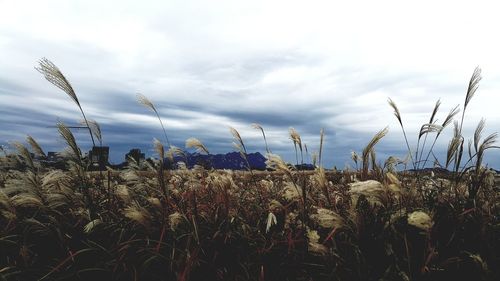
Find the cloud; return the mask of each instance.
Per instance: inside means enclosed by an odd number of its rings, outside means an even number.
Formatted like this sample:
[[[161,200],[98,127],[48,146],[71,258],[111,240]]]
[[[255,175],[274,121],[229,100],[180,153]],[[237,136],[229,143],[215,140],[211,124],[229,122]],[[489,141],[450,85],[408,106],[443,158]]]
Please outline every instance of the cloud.
[[[357,1],[293,3],[289,1],[221,1],[216,3],[183,1],[152,1],[145,5],[131,1],[111,2],[76,1],[69,4],[64,1],[12,1],[5,4],[0,15],[0,108],[3,124],[0,142],[23,139],[29,133],[48,149],[59,150],[64,146],[53,127],[58,120],[75,125],[81,118],[77,108],[65,94],[45,81],[33,68],[41,57],[48,57],[59,67],[71,82],[88,116],[101,124],[105,143],[111,146],[112,160],[120,162],[129,148],[138,147],[152,154],[152,138],[164,139],[161,128],[152,112],[137,103],[135,93],[142,93],[154,102],[161,115],[171,142],[182,147],[188,137],[198,137],[214,154],[232,150],[228,125],[237,128],[251,151],[265,151],[259,130],[251,129],[250,123],[258,122],[265,128],[270,147],[290,161],[294,161],[293,145],[288,136],[289,126],[298,130],[310,151],[319,150],[319,130],[325,128],[325,163],[342,167],[350,162],[350,150],[360,151],[377,131],[388,125],[391,131],[377,146],[380,160],[392,154],[404,157],[405,149],[402,133],[386,101],[389,96],[398,104],[413,147],[421,124],[427,121],[436,100],[440,97],[443,104],[437,118],[441,121],[452,107],[463,102],[468,80],[475,66],[479,64],[484,70],[484,79],[466,114],[464,132],[469,137],[482,116],[487,119],[487,134],[500,129],[497,110],[500,73],[499,41],[493,36],[499,23],[492,7],[480,1],[474,7],[453,2],[454,12],[450,14],[448,4],[432,3],[432,10],[423,2],[404,5],[397,1],[378,3],[361,3]],[[442,158],[451,133],[451,126],[438,142],[436,150]],[[88,149],[91,141],[84,131],[74,131],[80,144]],[[494,166],[500,166],[497,151],[491,151],[487,159]]]

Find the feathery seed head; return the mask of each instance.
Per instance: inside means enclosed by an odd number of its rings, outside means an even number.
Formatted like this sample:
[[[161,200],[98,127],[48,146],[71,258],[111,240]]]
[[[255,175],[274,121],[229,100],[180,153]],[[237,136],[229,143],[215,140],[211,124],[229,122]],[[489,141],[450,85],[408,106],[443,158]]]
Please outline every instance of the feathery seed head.
[[[271,180],[266,180],[262,179],[260,182],[260,186],[266,191],[268,192],[271,191],[271,190],[274,186],[274,182]]]
[[[308,250],[312,253],[318,255],[325,255],[329,252],[327,247],[319,243],[320,236],[318,234],[316,230],[312,230],[308,229],[307,231],[308,245]]]
[[[19,194],[12,197],[10,200],[13,206],[18,207],[30,207],[39,208],[43,207],[43,204],[40,198],[33,194],[25,193],[21,194]]]
[[[277,224],[277,219],[275,215],[271,212],[268,213],[268,214],[266,226],[266,232],[267,234],[272,226],[273,225]]]
[[[430,216],[426,213],[422,211],[416,211],[408,215],[408,224],[425,231],[429,231],[432,227],[433,226],[433,222]]]
[[[262,126],[260,124],[256,123],[253,123],[251,124],[252,128],[260,130],[263,130]]]
[[[155,207],[159,209],[161,209],[162,206],[160,200],[158,198],[154,197],[150,197],[147,199],[150,204]]]
[[[28,166],[32,169],[34,169],[35,166],[34,165],[33,159],[30,152],[28,150],[24,145],[18,142],[13,142],[13,146],[17,149],[18,153],[21,157],[23,161],[25,161]]]
[[[360,195],[364,195],[371,204],[378,205],[382,205],[382,198],[385,192],[383,185],[379,182],[374,180],[369,180],[365,181],[357,182],[349,184],[350,188],[349,192],[350,192],[354,201],[354,207],[356,204],[357,200]]]
[[[289,130],[290,138],[294,143],[295,143],[300,146],[302,145],[301,138],[298,132],[292,127],[291,126]]]
[[[116,188],[115,193],[122,201],[126,202],[130,202],[130,195],[127,186],[123,185],[117,185]]]
[[[195,148],[198,153],[204,153],[209,154],[209,153],[208,149],[204,146],[202,142],[197,139],[197,138],[192,137],[186,140],[186,148]]]
[[[433,124],[428,123],[430,124],[425,124],[421,126],[420,132],[419,135],[419,140],[423,135],[434,132],[440,132],[442,129],[441,125]]]
[[[0,189],[0,208],[10,209],[11,208],[10,203],[10,201],[7,195]]]
[[[76,94],[73,89],[71,85],[56,65],[46,58],[42,58],[39,62],[39,66],[34,68],[39,72],[44,75],[45,79],[51,83],[55,86],[62,90],[80,107],[80,104]]]
[[[372,160],[374,160],[374,148],[377,143],[388,133],[388,126],[375,134],[374,136],[363,150],[362,153],[362,167],[364,176],[366,176],[368,172],[369,159],[371,155],[372,156]]]
[[[81,160],[81,151],[77,144],[74,136],[67,126],[60,122],[57,124],[58,130],[60,134],[66,142],[70,149],[67,151],[72,158],[78,162],[82,161]]]
[[[132,183],[137,183],[140,179],[140,178],[137,172],[133,170],[125,170],[121,172],[120,173],[120,178],[124,180],[127,184]]]
[[[438,99],[432,112],[431,116],[429,120],[429,124],[435,123],[434,122],[435,115],[437,114],[437,113],[441,104],[441,103],[440,99]]]
[[[402,127],[402,120],[400,112],[395,102],[390,98],[388,98],[388,102],[391,107],[393,108],[394,112],[394,114]]]
[[[94,228],[102,223],[102,220],[98,219],[95,219],[86,224],[84,228],[84,232],[88,234],[88,233],[92,232],[92,231]]]
[[[358,154],[354,151],[351,151],[351,158],[354,162],[356,165],[358,162],[359,158]]]
[[[86,119],[88,120],[81,120],[80,123],[81,124],[85,126],[88,124],[89,128],[91,132],[99,141],[100,142],[102,142],[102,134],[100,126],[97,122],[97,121],[90,119]]]
[[[479,82],[480,82],[482,78],[481,75],[481,69],[478,67],[476,67],[470,80],[469,83],[467,91],[466,98],[464,104],[464,112],[467,107],[467,106],[474,95],[479,86]]]
[[[441,133],[444,129],[446,127],[451,123],[453,122],[453,119],[460,111],[458,104],[457,106],[450,110],[450,111],[443,122],[441,126],[441,128],[439,132],[438,130],[438,135],[442,134]]]
[[[142,94],[138,93],[137,95],[137,99],[139,103],[148,108],[156,112],[156,109],[154,105],[147,97]]]
[[[229,127],[231,133],[236,140],[241,141],[242,139],[239,133],[235,128],[231,127]]]
[[[395,184],[399,186],[401,185],[401,183],[395,174],[394,174],[390,172],[389,172],[385,174],[390,184]]]
[[[290,174],[290,170],[287,164],[283,161],[279,155],[275,154],[268,153],[266,156],[267,159],[265,163],[268,168],[275,169],[278,171],[285,172],[286,174]]]
[[[158,139],[154,138],[153,140],[154,148],[158,155],[159,155],[160,161],[163,161],[163,159],[165,155],[164,151],[164,147],[163,145]]]
[[[246,158],[246,155],[247,151],[242,138],[238,131],[234,128],[233,127],[229,127],[231,133],[236,142],[237,143],[233,143],[233,147],[234,146],[239,150],[242,155],[243,158]]]
[[[285,226],[284,224],[285,229],[287,229],[294,228],[292,227],[299,224],[298,218],[298,214],[294,212],[288,212],[285,219]]]
[[[36,156],[41,156],[45,157],[46,155],[38,143],[29,135],[28,135],[26,139],[28,143],[31,147]]]
[[[283,207],[283,206],[279,201],[275,200],[271,200],[271,202],[269,204],[269,211],[272,212],[276,212],[282,209]]]
[[[316,222],[320,226],[324,228],[330,229],[335,228],[342,228],[344,225],[344,219],[338,214],[331,210],[323,208],[318,208],[316,214],[314,214],[310,215],[311,219]]]
[[[318,168],[312,177],[312,178],[317,185],[322,188],[326,188],[328,186],[328,182],[324,168],[320,167],[319,170]]]
[[[124,209],[124,216],[137,223],[145,227],[149,227],[150,223],[151,217],[150,213],[145,209],[141,207],[137,206],[129,206]]]
[[[12,221],[16,219],[17,217],[15,213],[10,211],[11,210],[0,210],[0,217],[2,217],[6,220],[8,221]]]
[[[183,215],[178,212],[172,213],[174,214],[169,215],[169,223],[172,231],[175,231],[180,223],[183,221],[184,217]]]
[[[287,200],[288,201],[292,201],[299,200],[299,199],[301,196],[301,189],[300,187],[296,187],[293,183],[289,182],[286,182],[283,191],[283,198]]]

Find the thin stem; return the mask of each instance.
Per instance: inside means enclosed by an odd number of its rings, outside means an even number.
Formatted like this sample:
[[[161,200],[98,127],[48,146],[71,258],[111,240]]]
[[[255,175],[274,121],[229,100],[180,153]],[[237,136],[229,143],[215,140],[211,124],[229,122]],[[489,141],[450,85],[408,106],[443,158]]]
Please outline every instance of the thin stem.
[[[95,143],[92,132],[89,125],[86,117],[82,108],[81,107],[80,105],[79,108],[81,112],[86,123],[86,126],[89,131],[89,135],[90,134],[93,145],[94,147],[95,145]]]
[[[164,133],[164,135],[166,139],[168,147],[170,147],[171,146],[169,140],[167,136],[166,131],[163,124],[161,119],[157,111],[156,110],[155,108],[154,110],[155,114],[156,114],[159,121],[161,125],[162,129]]]
[[[406,133],[403,125],[401,124],[402,131],[404,136],[405,141],[409,154],[409,155],[414,167],[415,170],[416,168],[415,162],[412,155],[411,148],[410,148]]]

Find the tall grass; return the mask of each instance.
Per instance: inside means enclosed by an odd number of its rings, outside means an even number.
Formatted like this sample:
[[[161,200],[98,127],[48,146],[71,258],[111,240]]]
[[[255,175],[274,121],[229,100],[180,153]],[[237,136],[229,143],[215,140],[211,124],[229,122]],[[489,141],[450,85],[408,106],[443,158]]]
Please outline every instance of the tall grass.
[[[137,94],[137,99],[140,104],[153,111],[158,119],[162,128],[168,147],[172,146],[171,145],[166,132],[165,128],[158,112],[156,108],[152,102],[145,96],[142,94]]]
[[[71,84],[70,83],[56,65],[46,58],[42,58],[39,62],[39,66],[34,68],[44,76],[46,80],[66,93],[75,103],[78,107],[82,115],[92,141],[94,147],[95,143],[91,128],[78,98]]]
[[[373,161],[372,162],[372,166],[375,170],[376,167],[375,160],[374,146],[388,133],[388,128],[386,127],[380,131],[375,134],[374,136],[362,151],[362,178],[365,179],[368,177],[369,163],[369,161],[370,157]]]
[[[201,167],[164,172],[164,159],[185,153],[181,149],[170,145],[168,150],[155,138],[153,144],[159,160],[152,164],[131,162],[125,170],[108,172],[108,191],[96,188],[95,174],[86,170],[87,165],[74,136],[64,124],[58,124],[59,133],[69,147],[64,151],[70,170],[40,169],[32,154],[44,155],[42,148],[34,139],[28,136],[29,147],[15,142],[16,155],[26,168],[12,168],[6,152],[0,159],[0,279],[11,280],[326,280],[499,280],[500,253],[498,208],[500,199],[490,172],[482,164],[486,152],[495,147],[496,133],[483,137],[485,121],[481,119],[468,146],[468,160],[461,164],[460,151],[463,147],[462,124],[456,121],[446,160],[446,165],[460,165],[459,173],[450,177],[426,176],[397,173],[394,166],[411,160],[413,167],[424,167],[438,137],[458,112],[457,108],[452,109],[442,124],[437,126],[439,100],[434,107],[431,116],[418,133],[416,149],[411,150],[399,111],[394,102],[390,103],[403,130],[408,149],[408,160],[402,160],[392,157],[382,166],[377,163],[375,147],[388,132],[387,127],[376,133],[360,154],[352,153],[353,162],[361,164],[360,170],[353,173],[325,170],[322,165],[324,130],[320,132],[319,167],[313,171],[298,171],[269,150],[262,127],[255,127],[262,131],[266,146],[268,171],[253,171],[247,161],[248,171],[205,170]],[[297,131],[289,129],[297,163],[304,163],[302,148],[306,147]],[[230,127],[236,149],[246,159],[247,147],[238,131]],[[186,140],[186,147],[208,154],[208,149],[195,137]],[[437,134],[428,149],[428,134]],[[470,85],[472,96],[478,84],[474,82]]]
[[[271,153],[273,152],[269,149],[268,145],[267,140],[264,129],[263,128],[260,124],[254,123],[252,125],[253,128],[261,131],[263,138],[265,143],[266,153]]]
[[[482,132],[484,128],[484,120],[480,121],[475,131],[474,138],[469,141],[469,158],[463,165],[465,139],[462,132],[465,119],[465,114],[470,102],[478,89],[480,80],[482,79],[480,68],[476,68],[473,73],[469,81],[460,121],[454,121],[454,127],[453,136],[448,145],[446,160],[443,166],[447,168],[452,165],[451,169],[455,174],[457,180],[464,171],[472,169],[479,170],[481,166],[482,162],[481,152],[479,150],[479,143]],[[432,111],[431,116],[428,122],[422,125],[417,138],[417,145],[414,156],[409,143],[405,128],[404,127],[401,114],[395,102],[389,98],[389,105],[393,108],[396,118],[400,124],[413,168],[418,175],[420,169],[424,168],[428,162],[431,155],[434,155],[433,150],[437,140],[440,136],[445,128],[452,123],[454,118],[458,115],[460,111],[458,106],[452,108],[441,124],[436,124],[436,114],[438,113],[441,103],[438,99]],[[486,149],[495,148],[494,144],[496,140],[496,132],[485,138],[484,142],[483,151]],[[426,158],[422,160],[428,135],[435,132],[434,141],[428,150]],[[476,165],[468,166],[474,159]],[[474,145],[474,152],[471,148],[472,142]],[[435,164],[440,162],[435,157]]]

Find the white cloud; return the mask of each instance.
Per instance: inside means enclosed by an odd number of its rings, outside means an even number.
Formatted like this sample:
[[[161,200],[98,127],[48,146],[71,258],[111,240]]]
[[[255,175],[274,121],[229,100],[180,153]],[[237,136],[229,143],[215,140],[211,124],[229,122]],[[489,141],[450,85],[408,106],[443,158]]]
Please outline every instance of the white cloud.
[[[359,149],[376,131],[388,125],[392,128],[387,141],[402,141],[397,123],[387,103],[388,96],[397,102],[409,131],[415,133],[427,119],[436,100],[442,99],[441,120],[453,105],[463,102],[468,80],[476,64],[482,66],[484,79],[467,112],[466,132],[471,132],[481,117],[485,117],[491,131],[500,127],[496,106],[500,87],[500,40],[495,36],[500,20],[496,15],[497,5],[494,1],[477,1],[472,4],[458,1],[421,1],[410,3],[402,1],[187,1],[3,1],[0,10],[0,107],[10,114],[20,109],[36,118],[44,114],[44,121],[51,122],[58,116],[66,120],[79,119],[78,111],[62,92],[48,84],[33,68],[39,58],[46,56],[57,64],[72,83],[89,115],[105,124],[142,125],[153,130],[157,127],[155,117],[135,103],[135,93],[140,92],[152,99],[160,110],[169,131],[188,137],[201,135],[216,141],[225,133],[230,140],[227,125],[235,126],[259,146],[259,134],[248,127],[251,122],[259,122],[265,127],[271,144],[283,148],[288,146],[287,131],[290,126],[296,127],[309,142],[314,142],[322,126],[332,133],[330,148],[346,150],[331,157],[329,161],[345,162],[351,149]],[[2,133],[1,138],[10,137],[18,133]],[[49,139],[41,132],[40,138]],[[18,124],[11,130],[20,130]]]

